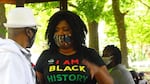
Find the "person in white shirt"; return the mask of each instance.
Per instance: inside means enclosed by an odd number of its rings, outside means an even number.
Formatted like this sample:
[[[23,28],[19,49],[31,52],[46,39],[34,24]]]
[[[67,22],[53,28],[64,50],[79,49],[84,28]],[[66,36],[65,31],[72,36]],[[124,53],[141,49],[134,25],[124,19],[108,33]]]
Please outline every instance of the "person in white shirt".
[[[3,24],[8,30],[8,37],[9,38],[5,39],[0,38],[0,84],[34,84],[36,83],[36,79],[34,70],[32,66],[31,65],[30,55],[31,57],[30,51],[26,49],[29,48],[33,45],[31,44],[33,44],[37,29],[37,25],[35,21],[34,16],[31,9],[22,7],[18,7],[13,9],[8,13],[7,22]]]

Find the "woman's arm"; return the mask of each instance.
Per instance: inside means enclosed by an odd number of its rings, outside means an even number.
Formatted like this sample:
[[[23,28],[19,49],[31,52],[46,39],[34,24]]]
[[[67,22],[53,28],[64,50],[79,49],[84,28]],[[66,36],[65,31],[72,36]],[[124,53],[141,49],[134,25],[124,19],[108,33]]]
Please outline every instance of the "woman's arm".
[[[83,60],[83,64],[85,64],[88,68],[90,70],[91,78],[95,77],[98,83],[99,84],[113,84],[113,80],[111,76],[109,74],[105,65],[101,66],[100,67],[86,60]]]
[[[37,71],[36,71],[37,83],[38,84],[45,84],[44,79],[44,77],[42,73]]]
[[[102,67],[98,67],[98,72],[94,74],[96,75],[94,75],[96,79],[98,82],[98,84],[113,84],[113,80],[111,76],[109,74],[107,70],[106,66],[100,66]]]

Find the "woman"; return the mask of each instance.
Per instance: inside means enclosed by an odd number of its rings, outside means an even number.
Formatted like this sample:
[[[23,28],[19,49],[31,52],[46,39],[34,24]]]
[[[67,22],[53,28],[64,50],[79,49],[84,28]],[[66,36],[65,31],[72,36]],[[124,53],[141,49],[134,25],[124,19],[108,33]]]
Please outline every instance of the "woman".
[[[38,60],[36,65],[35,68],[39,84],[96,84],[96,82],[103,84],[113,84],[112,79],[109,75],[109,74],[104,63],[96,51],[85,46],[85,39],[87,31],[86,27],[84,23],[80,18],[79,16],[69,11],[58,11],[50,18],[48,26],[46,32],[46,39],[48,39],[48,41],[49,49],[48,49],[44,51],[43,52]]]

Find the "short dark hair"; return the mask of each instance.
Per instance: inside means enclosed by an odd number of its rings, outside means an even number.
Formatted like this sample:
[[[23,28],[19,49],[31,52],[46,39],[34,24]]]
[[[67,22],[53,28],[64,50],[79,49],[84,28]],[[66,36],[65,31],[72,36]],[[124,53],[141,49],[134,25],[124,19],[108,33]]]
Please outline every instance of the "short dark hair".
[[[72,30],[72,34],[73,42],[74,40],[75,44],[73,44],[77,50],[80,49],[81,46],[84,45],[85,45],[85,38],[87,33],[87,29],[86,26],[82,20],[78,15],[74,13],[69,11],[66,11],[62,10],[64,11],[59,11],[54,14],[49,20],[49,21],[46,32],[45,37],[47,40],[48,38],[48,44],[51,49],[52,50],[57,51],[58,48],[57,47],[55,43],[53,38],[55,31],[56,26],[59,22],[63,20],[67,21],[67,22]]]
[[[122,59],[121,52],[119,49],[120,48],[115,47],[117,46],[112,45],[108,45],[104,48],[103,52],[103,56],[107,56],[105,55],[109,56],[113,56],[115,64],[116,63],[117,64],[121,64]]]

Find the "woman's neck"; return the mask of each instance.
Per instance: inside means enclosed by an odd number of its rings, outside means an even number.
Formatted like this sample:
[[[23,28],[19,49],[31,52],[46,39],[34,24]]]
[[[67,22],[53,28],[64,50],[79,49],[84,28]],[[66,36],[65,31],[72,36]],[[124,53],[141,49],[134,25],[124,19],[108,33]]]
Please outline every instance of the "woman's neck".
[[[68,55],[66,56],[71,55],[72,55],[76,53],[76,50],[72,48],[68,48],[70,49],[59,49],[59,52],[64,55]]]

